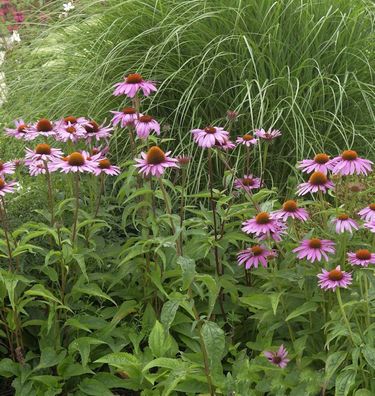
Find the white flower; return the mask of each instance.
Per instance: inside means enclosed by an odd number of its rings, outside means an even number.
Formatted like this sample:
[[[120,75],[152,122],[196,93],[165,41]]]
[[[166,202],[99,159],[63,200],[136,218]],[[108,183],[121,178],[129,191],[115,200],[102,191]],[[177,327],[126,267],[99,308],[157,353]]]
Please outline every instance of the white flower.
[[[12,33],[12,34],[10,38],[11,42],[21,42],[21,40],[20,36],[18,32],[14,30]]]
[[[63,6],[64,11],[67,12],[68,12],[74,9],[75,7],[72,2],[67,2],[69,3],[64,3]]]

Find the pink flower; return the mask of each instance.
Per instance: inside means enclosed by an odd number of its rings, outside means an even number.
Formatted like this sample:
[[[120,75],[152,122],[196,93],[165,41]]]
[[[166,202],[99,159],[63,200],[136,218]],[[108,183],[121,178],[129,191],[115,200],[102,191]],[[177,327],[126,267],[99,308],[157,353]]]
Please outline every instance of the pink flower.
[[[250,147],[253,145],[254,145],[258,144],[258,140],[251,135],[250,134],[246,134],[241,137],[237,137],[236,142],[239,145],[245,145],[246,147]]]
[[[13,13],[14,21],[17,23],[21,23],[23,22],[25,18],[23,13],[18,11],[16,11]]]
[[[24,122],[25,121],[21,119],[19,120],[15,120],[14,122],[16,127],[15,129],[9,128],[5,128],[5,133],[9,136],[15,137],[17,139],[23,139],[29,141],[35,139],[38,135],[29,131],[29,125],[28,125]]]
[[[335,226],[336,233],[341,234],[339,233],[343,233],[347,231],[351,234],[353,230],[358,230],[359,228],[357,222],[352,219],[346,214],[341,214],[332,221],[332,222]]]
[[[267,266],[267,259],[271,252],[264,247],[259,245],[257,245],[250,248],[240,251],[237,256],[238,258],[238,265],[246,264],[244,268],[249,269],[252,267],[258,268],[260,263],[265,269]]]
[[[86,130],[86,137],[89,142],[92,140],[100,141],[102,139],[108,139],[110,136],[113,129],[112,127],[102,125],[98,125],[94,120],[91,120],[88,124],[84,125],[84,129]]]
[[[127,126],[133,126],[135,122],[137,119],[137,113],[135,108],[131,107],[125,107],[122,111],[118,112],[119,111],[112,111],[110,112],[114,114],[114,118],[113,116],[112,121],[113,126],[120,124],[122,128],[126,127]],[[138,116],[142,116],[142,114],[138,114]]]
[[[278,350],[277,352],[266,351],[265,350],[264,355],[269,361],[269,362],[281,368],[285,368],[290,360],[286,357],[288,354],[287,350],[284,348],[283,343]]]
[[[282,240],[282,236],[286,234],[287,226],[286,224],[281,222],[278,220],[277,224],[275,224],[275,230],[273,230],[268,233],[261,233],[257,236],[259,241],[263,241],[271,239],[276,242],[280,242]]]
[[[141,155],[142,158],[134,159],[138,163],[134,166],[139,168],[139,172],[144,174],[146,176],[150,175],[154,176],[159,177],[164,173],[166,168],[171,167],[178,167],[177,159],[169,157],[170,152],[164,153],[158,146],[154,146],[149,149],[147,153],[142,152]]]
[[[256,136],[265,140],[271,141],[272,140],[282,135],[280,131],[275,129],[270,129],[266,132],[263,128],[261,129],[257,129],[255,133]]]
[[[267,212],[261,212],[253,218],[246,221],[242,224],[242,231],[248,234],[254,234],[257,236],[266,235],[270,235],[270,233],[280,233],[280,223]]]
[[[375,264],[375,254],[366,249],[360,249],[355,252],[349,252],[347,253],[348,261],[351,265],[357,265],[361,266],[366,267],[370,264]]]
[[[51,162],[51,166],[53,170],[60,169],[63,173],[67,173],[71,172],[75,173],[80,172],[86,172],[93,173],[96,166],[96,162],[91,159],[86,152],[74,152],[69,155],[61,159],[55,159]]]
[[[109,151],[109,146],[105,146],[102,150],[101,146],[97,147],[93,147],[90,154],[92,156],[96,156],[94,157],[98,159],[97,160],[106,158],[106,156]]]
[[[73,125],[69,121],[67,125],[65,125],[61,124],[57,130],[56,137],[56,139],[60,141],[65,142],[71,141],[71,142],[75,143],[80,139],[85,139],[86,137],[86,131],[83,125],[77,123]]]
[[[302,183],[299,185],[297,191],[298,195],[304,195],[308,193],[315,193],[321,190],[324,194],[325,193],[330,189],[334,189],[334,184],[330,181],[324,173],[315,171],[310,177],[308,181],[309,182]]]
[[[4,177],[7,174],[13,174],[15,171],[15,164],[12,162],[4,162],[0,161],[0,177]]]
[[[370,232],[375,233],[375,221],[371,221],[373,222],[368,222],[364,223],[364,227],[368,229]]]
[[[63,154],[61,150],[60,149],[52,148],[50,145],[46,144],[39,144],[34,148],[36,149],[32,150],[28,148],[26,148],[25,162],[26,166],[35,161],[50,161],[57,158],[61,158]]]
[[[365,208],[359,211],[358,214],[361,218],[362,220],[370,222],[375,221],[375,203],[372,203]]]
[[[117,166],[112,165],[110,161],[106,158],[102,158],[101,160],[100,158],[97,164],[97,167],[95,167],[93,173],[97,176],[103,173],[111,176],[118,175],[120,172],[120,168]]]
[[[357,152],[353,150],[346,150],[342,152],[341,156],[336,157],[331,160],[332,167],[332,173],[342,175],[351,175],[355,174],[360,175],[367,175],[372,169],[373,162],[369,160],[365,159],[359,158]]]
[[[260,188],[262,183],[260,178],[253,177],[252,173],[249,175],[245,175],[241,178],[235,179],[234,183],[234,187],[237,189],[242,189],[246,191],[251,191],[252,189],[256,189]]]
[[[30,176],[37,176],[41,174],[46,174],[46,170],[47,168],[50,174],[58,169],[50,162],[46,162],[41,160],[38,161],[34,161],[29,163],[28,167]]]
[[[141,115],[135,122],[135,127],[137,135],[139,138],[144,139],[148,138],[149,134],[153,131],[155,131],[157,135],[160,135],[160,126],[158,122],[150,116],[148,115]]]
[[[224,144],[229,138],[229,132],[225,131],[220,127],[210,127],[210,126],[203,129],[194,129],[190,132],[194,135],[193,136],[194,141],[201,147],[206,148],[210,148],[218,144]]]
[[[321,153],[316,155],[315,155],[314,159],[310,160],[311,159],[307,159],[300,161],[296,168],[298,168],[302,170],[302,172],[310,173],[315,172],[320,172],[325,174],[329,173],[327,172],[333,168],[333,167],[329,160],[329,156],[327,154]]]
[[[272,212],[272,215],[276,218],[281,220],[285,222],[289,218],[296,219],[302,221],[307,221],[309,217],[307,210],[303,208],[299,208],[296,201],[292,200],[287,200],[289,201],[284,202],[282,206],[282,209]]]
[[[3,178],[0,178],[0,196],[5,196],[6,193],[14,193],[14,186],[18,184],[17,183],[16,181],[11,181],[7,183]]]
[[[140,74],[136,73],[134,74],[130,74],[124,78],[124,82],[119,83],[115,84],[115,90],[113,94],[115,96],[126,94],[129,98],[133,98],[139,90],[142,90],[144,96],[149,96],[152,91],[157,91],[157,89],[152,81],[145,81]]]
[[[321,288],[325,290],[333,289],[331,291],[335,291],[337,287],[343,288],[347,288],[352,282],[352,277],[351,273],[348,273],[344,271],[341,271],[341,267],[337,266],[334,270],[328,271],[322,268],[322,273],[318,274],[317,276],[319,279],[318,283]]]
[[[215,145],[215,147],[217,147],[225,151],[231,150],[237,146],[229,139],[228,139],[221,143],[217,141]]]
[[[70,125],[75,125],[77,124],[83,126],[87,125],[90,121],[83,117],[67,116],[57,122],[56,123],[56,128],[62,128],[66,127]]]
[[[28,128],[28,132],[35,135],[35,137],[39,136],[43,136],[47,137],[56,135],[55,134],[55,128],[54,123],[44,117],[30,127]]]
[[[297,259],[306,259],[311,262],[320,261],[324,258],[327,262],[329,259],[327,253],[335,254],[335,242],[328,240],[323,240],[316,238],[311,238],[313,239],[302,240],[297,248],[293,249],[293,252],[297,254]]]

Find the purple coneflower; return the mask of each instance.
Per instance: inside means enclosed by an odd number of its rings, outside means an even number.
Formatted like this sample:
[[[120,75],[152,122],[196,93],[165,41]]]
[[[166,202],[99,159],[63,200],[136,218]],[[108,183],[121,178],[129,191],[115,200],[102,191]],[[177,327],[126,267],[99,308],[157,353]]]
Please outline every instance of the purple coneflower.
[[[43,136],[47,137],[56,135],[55,134],[55,128],[54,123],[44,117],[30,127],[28,128],[28,132],[32,134],[35,134],[35,137],[39,136]]]
[[[250,134],[246,134],[241,137],[237,137],[236,142],[239,145],[244,145],[247,147],[249,147],[258,143],[258,140],[255,138]]]
[[[253,218],[246,221],[242,223],[242,231],[248,234],[255,234],[256,236],[265,235],[269,235],[271,232],[276,233],[280,233],[280,223],[267,212],[261,212]]]
[[[73,125],[69,123],[66,125],[61,125],[57,130],[57,132],[56,139],[60,141],[65,142],[71,141],[75,143],[80,139],[84,139],[86,136],[86,132],[85,128],[81,125],[77,123]]]
[[[256,189],[260,188],[262,183],[260,178],[253,177],[252,173],[249,175],[245,175],[241,178],[235,179],[234,183],[234,187],[237,189],[242,189],[247,191],[251,191],[252,189]]]
[[[348,261],[351,265],[357,265],[361,266],[366,267],[370,264],[375,264],[375,254],[366,249],[360,249],[355,252],[349,252],[347,253]]]
[[[103,159],[99,159],[98,163],[97,161],[97,166],[95,167],[93,173],[97,176],[103,173],[109,175],[114,176],[119,174],[121,169],[117,166],[112,165],[110,161],[108,159],[104,158]]]
[[[353,230],[358,230],[359,228],[357,222],[352,219],[346,214],[342,214],[338,216],[331,222],[335,225],[335,227],[336,233],[341,234],[339,233],[343,233],[347,231],[351,234]]]
[[[277,352],[266,351],[265,350],[264,355],[269,361],[269,362],[281,368],[285,368],[290,360],[287,357],[288,353],[286,349],[282,344],[278,350]]]
[[[134,159],[137,163],[135,167],[139,168],[139,172],[144,174],[146,176],[150,175],[154,176],[159,177],[163,174],[166,168],[171,167],[178,167],[178,160],[174,158],[169,157],[170,151],[165,153],[157,146],[154,146],[149,149],[147,153],[141,152],[141,158]]]
[[[192,132],[194,141],[201,147],[206,148],[210,148],[218,144],[224,144],[229,138],[229,132],[225,131],[222,127],[213,127],[209,126],[204,129],[194,129],[190,132]]]
[[[144,80],[140,74],[136,73],[132,74],[127,75],[129,76],[124,77],[124,81],[120,83],[114,84],[115,90],[112,95],[117,96],[125,94],[130,98],[133,98],[139,90],[142,90],[144,96],[148,96],[152,92],[157,90],[157,89],[152,81],[148,81]]]
[[[370,232],[375,233],[375,221],[371,221],[373,222],[368,222],[364,223],[364,227],[368,229]]]
[[[216,142],[215,147],[217,147],[225,151],[231,150],[235,148],[236,146],[230,139],[226,139],[223,143],[221,143],[218,141]]]
[[[262,127],[261,129],[257,129],[255,133],[256,136],[265,140],[270,141],[282,135],[280,131],[275,129],[270,129],[266,132]]]
[[[141,115],[135,122],[135,127],[137,135],[139,138],[144,139],[148,138],[149,134],[153,131],[155,131],[157,135],[160,135],[160,125],[155,119],[148,115]]]
[[[56,128],[66,127],[67,126],[72,125],[76,125],[77,124],[83,126],[87,125],[90,121],[88,120],[84,117],[79,117],[71,116],[72,115],[65,117],[56,123]]]
[[[282,206],[282,209],[272,212],[272,215],[277,218],[285,222],[289,218],[296,219],[302,221],[307,221],[309,217],[307,210],[303,208],[299,208],[297,202],[293,200],[289,200],[285,202],[284,202]]]
[[[0,178],[0,196],[5,196],[6,193],[14,193],[15,189],[14,188],[17,184],[17,182],[15,181],[6,182],[3,178]]]
[[[358,214],[361,218],[363,220],[369,222],[375,221],[375,203],[372,203],[365,208],[359,211]]]
[[[64,173],[74,172],[72,173],[82,172],[86,172],[93,173],[94,169],[96,166],[96,162],[91,159],[85,152],[74,152],[69,155],[61,159],[54,159],[51,163],[51,168],[55,170],[59,169]]]
[[[97,124],[94,120],[90,120],[88,124],[84,125],[84,129],[86,130],[86,137],[90,143],[91,140],[101,141],[99,140],[103,139],[108,139],[110,136],[113,129],[112,127]]]
[[[50,162],[46,162],[41,160],[37,161],[33,161],[28,164],[29,174],[32,176],[37,176],[41,174],[46,174],[46,166],[49,172],[50,173],[54,172],[58,169]]]
[[[305,259],[311,262],[320,261],[324,258],[327,262],[329,259],[327,253],[335,254],[335,242],[328,240],[324,240],[316,238],[312,238],[310,239],[302,240],[297,248],[293,249],[293,252],[297,254],[297,259]]]
[[[310,173],[315,172],[320,172],[326,174],[333,168],[332,164],[330,162],[329,158],[330,158],[327,154],[323,153],[319,153],[311,160],[312,159],[307,159],[300,161],[297,167],[302,170],[302,172]]]
[[[137,114],[137,112],[135,108],[131,107],[126,107],[121,111],[111,111],[112,114],[114,114],[114,118],[113,116],[112,121],[113,126],[120,124],[123,128],[127,126],[133,126],[138,117],[142,116],[142,114]]]
[[[326,193],[327,190],[332,189],[334,188],[334,184],[330,181],[324,173],[315,171],[310,177],[308,181],[309,182],[302,183],[299,185],[297,191],[298,195],[304,195],[308,193],[315,193],[319,191]]]
[[[189,156],[178,156],[177,159],[179,165],[182,166],[186,166],[190,163],[191,159],[191,157]]]
[[[333,165],[332,172],[333,174],[346,175],[351,175],[355,174],[360,175],[367,175],[372,169],[373,162],[369,160],[360,158],[355,150],[344,150],[341,155],[332,159],[331,161],[332,167]]]
[[[257,245],[250,248],[250,247],[246,249],[241,251],[237,254],[238,264],[239,265],[245,264],[245,268],[248,269],[252,267],[258,268],[260,263],[265,269],[267,266],[267,259],[271,252],[264,247],[259,245]]]
[[[14,163],[12,162],[6,162],[0,161],[0,177],[2,177],[7,174],[13,174],[15,171],[15,167],[16,167]]]
[[[325,290],[333,289],[331,290],[334,291],[338,288],[347,288],[352,282],[352,277],[351,273],[348,273],[344,271],[341,271],[341,267],[337,266],[334,270],[328,271],[322,268],[322,273],[318,274],[317,276],[319,279],[318,283],[321,288]]]
[[[17,139],[32,140],[36,138],[37,134],[29,131],[30,126],[25,123],[24,120],[20,119],[21,120],[16,120],[14,121],[16,128],[5,128],[5,133],[9,136],[11,136]]]
[[[271,239],[276,242],[281,242],[282,240],[282,236],[286,234],[287,226],[287,225],[279,220],[278,221],[275,225],[275,230],[271,231],[267,233],[261,233],[257,236],[259,241],[263,241]]]
[[[26,148],[25,162],[27,166],[28,165],[32,162],[37,161],[50,161],[56,158],[60,158],[63,154],[61,150],[60,149],[52,148],[50,145],[46,144],[39,144],[35,147],[34,151],[28,148]]]

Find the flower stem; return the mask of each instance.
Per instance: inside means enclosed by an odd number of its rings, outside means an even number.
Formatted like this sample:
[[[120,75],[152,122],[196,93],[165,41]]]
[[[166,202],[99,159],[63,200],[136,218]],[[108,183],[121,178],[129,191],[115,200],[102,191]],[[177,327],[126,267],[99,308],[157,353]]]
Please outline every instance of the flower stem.
[[[47,161],[44,161],[44,165],[46,170],[46,177],[48,188],[48,195],[50,207],[51,215],[51,227],[53,227],[55,222],[54,211],[54,199],[52,185],[51,175],[48,168],[48,165]]]
[[[77,230],[78,215],[79,207],[79,193],[80,188],[79,184],[80,178],[79,179],[79,174],[78,172],[74,175],[75,205],[75,209],[73,221],[72,238],[72,246],[74,247],[75,245]]]
[[[181,255],[183,255],[183,237],[182,230],[184,221],[185,213],[185,198],[186,178],[186,171],[184,167],[182,167],[181,172],[182,181],[181,182],[181,191],[180,212],[180,232],[179,239],[180,243]]]
[[[104,174],[103,172],[100,176],[100,180],[98,196],[97,200],[96,207],[94,215],[94,218],[96,218],[98,214],[100,206],[101,200],[101,198],[104,192]]]
[[[9,236],[9,231],[7,215],[6,214],[5,201],[3,197],[1,197],[1,206],[0,210],[4,233],[5,238],[8,252],[9,267],[9,271],[13,271],[13,262],[12,251]]]
[[[345,312],[341,296],[340,289],[338,286],[336,289],[336,294],[340,309],[345,323],[349,332],[351,341],[353,345],[355,345],[354,338],[351,328],[351,327]]]

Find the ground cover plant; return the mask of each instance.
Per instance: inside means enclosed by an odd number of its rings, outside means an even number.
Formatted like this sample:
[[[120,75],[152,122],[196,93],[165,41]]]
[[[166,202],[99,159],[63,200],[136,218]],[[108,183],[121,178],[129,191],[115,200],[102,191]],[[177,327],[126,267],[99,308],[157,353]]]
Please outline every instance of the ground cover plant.
[[[208,184],[195,194],[187,190],[194,159],[188,156],[177,156],[167,147],[175,147],[173,131],[164,131],[154,110],[150,113],[150,97],[158,98],[158,85],[135,72],[127,75],[111,89],[119,105],[111,110],[111,123],[102,123],[75,113],[54,121],[44,118],[33,120],[16,119],[14,126],[8,125],[4,133],[10,138],[24,142],[26,149],[23,159],[0,162],[0,219],[2,224],[0,286],[0,377],[19,395],[244,395],[372,395],[374,391],[374,247],[375,216],[373,163],[348,146],[326,153],[316,149],[312,158],[302,159],[295,165],[304,181],[291,180],[286,197],[268,183],[265,175],[284,132],[268,126],[238,136],[234,127],[239,113],[228,111],[226,128],[214,123],[196,125],[185,133],[200,152],[202,164],[208,176]],[[37,189],[43,203],[37,210],[38,219],[14,227],[7,208],[24,189],[23,180],[26,176],[38,181],[27,185]]]
[[[283,139],[275,141],[274,161],[269,163],[266,178],[282,188],[298,160],[312,155],[314,150],[338,152],[342,147],[367,148],[363,154],[374,159],[374,144],[372,139],[374,86],[373,59],[374,3],[362,0],[325,2],[320,0],[260,1],[223,0],[213,1],[166,1],[109,0],[105,1],[77,1],[67,17],[42,29],[40,34],[25,45],[16,46],[7,56],[6,72],[9,95],[3,110],[2,122],[9,122],[20,115],[28,119],[46,116],[56,119],[75,112],[103,120],[118,103],[111,95],[111,87],[126,72],[138,71],[159,82],[158,100],[150,98],[149,108],[173,131],[175,154],[194,156],[194,167],[188,168],[197,176],[189,179],[189,189],[197,193],[207,182],[207,174],[200,153],[186,133],[197,125],[222,124],[228,108],[241,114],[235,126],[238,134],[267,125],[283,130]]]

